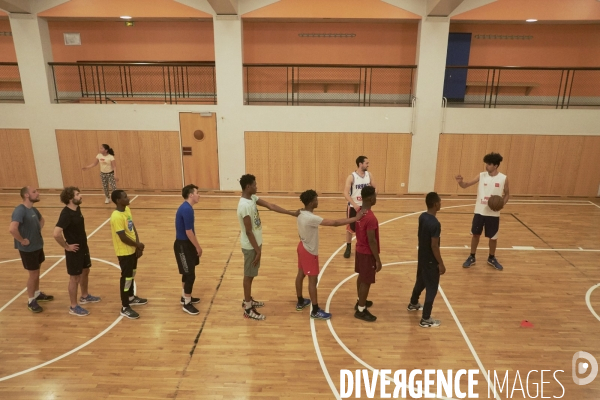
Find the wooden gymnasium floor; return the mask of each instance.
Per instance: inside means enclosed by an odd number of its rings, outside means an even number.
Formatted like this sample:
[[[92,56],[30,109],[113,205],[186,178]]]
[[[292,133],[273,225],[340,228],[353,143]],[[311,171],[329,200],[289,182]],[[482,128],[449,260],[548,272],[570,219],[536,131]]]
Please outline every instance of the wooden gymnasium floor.
[[[477,265],[467,270],[460,266],[468,254],[473,198],[444,198],[439,218],[442,224],[442,252],[447,268],[432,314],[443,321],[439,329],[423,329],[418,326],[419,314],[405,311],[415,278],[417,216],[425,205],[422,198],[380,199],[374,209],[380,221],[382,260],[385,266],[371,292],[377,323],[369,324],[353,318],[355,295],[354,261],[342,258],[343,228],[321,227],[319,304],[334,313],[331,323],[310,320],[308,310],[295,312],[296,247],[298,240],[295,218],[262,210],[264,245],[261,272],[254,285],[254,297],[265,302],[266,322],[249,321],[242,317],[242,259],[236,215],[237,195],[203,196],[196,208],[196,228],[204,252],[193,294],[202,298],[198,317],[183,313],[179,304],[180,280],[172,252],[174,212],[183,199],[175,195],[168,196],[140,194],[131,205],[134,220],[146,249],[136,275],[138,294],[149,299],[149,305],[139,308],[140,320],[129,320],[119,317],[118,272],[107,219],[114,208],[96,194],[84,195],[83,209],[93,261],[89,291],[103,298],[101,303],[89,305],[90,317],[77,318],[68,314],[67,276],[61,250],[50,235],[62,207],[56,194],[43,194],[38,205],[47,222],[44,231],[46,259],[40,289],[57,297],[37,316],[26,310],[25,275],[7,230],[13,208],[21,201],[17,194],[0,194],[0,280],[0,399],[335,399],[340,385],[340,369],[392,369],[478,369],[508,371],[511,388],[518,369],[524,383],[529,370],[565,370],[557,375],[566,392],[564,399],[600,399],[600,379],[586,386],[576,386],[571,379],[571,357],[580,349],[600,357],[599,319],[587,307],[600,311],[600,290],[592,292],[588,307],[585,294],[600,281],[600,201],[596,199],[512,199],[503,212],[497,256],[506,269],[501,273],[484,264],[487,243],[482,241]],[[322,196],[318,213],[327,218],[343,218],[344,200]],[[302,206],[296,197],[264,196],[268,200],[292,210]],[[562,391],[551,375],[546,374],[544,396],[560,396]],[[476,393],[487,399],[485,378],[480,374]],[[530,377],[531,396],[541,379],[535,372]],[[519,328],[521,320],[532,321],[534,328]]]

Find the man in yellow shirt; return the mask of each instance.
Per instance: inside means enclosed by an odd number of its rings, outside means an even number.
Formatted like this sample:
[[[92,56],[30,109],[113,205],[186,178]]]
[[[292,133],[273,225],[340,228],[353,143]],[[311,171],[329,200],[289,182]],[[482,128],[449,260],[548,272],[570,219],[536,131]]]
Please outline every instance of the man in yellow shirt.
[[[145,245],[140,242],[138,234],[132,219],[132,215],[129,206],[130,201],[125,191],[121,190],[114,190],[111,195],[111,200],[116,204],[117,208],[112,214],[110,220],[113,243],[116,254],[118,258],[121,271],[120,288],[122,307],[120,314],[128,318],[133,319],[139,318],[139,314],[129,307],[147,304],[147,300],[134,295],[134,278],[136,274],[138,258],[142,256]]]

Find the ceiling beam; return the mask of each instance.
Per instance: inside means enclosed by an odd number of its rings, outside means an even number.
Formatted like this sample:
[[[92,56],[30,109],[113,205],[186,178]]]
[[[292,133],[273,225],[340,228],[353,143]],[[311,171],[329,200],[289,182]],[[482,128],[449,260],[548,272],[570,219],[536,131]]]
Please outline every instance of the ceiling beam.
[[[30,14],[31,10],[30,5],[28,1],[18,0],[0,0],[0,9],[8,13],[23,14]]]

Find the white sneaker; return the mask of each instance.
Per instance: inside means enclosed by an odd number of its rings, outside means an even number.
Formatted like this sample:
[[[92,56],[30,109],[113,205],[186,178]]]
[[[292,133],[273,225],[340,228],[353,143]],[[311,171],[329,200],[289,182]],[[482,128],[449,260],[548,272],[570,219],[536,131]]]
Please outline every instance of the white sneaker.
[[[105,204],[109,204],[110,202],[110,200],[107,196],[105,199]]]

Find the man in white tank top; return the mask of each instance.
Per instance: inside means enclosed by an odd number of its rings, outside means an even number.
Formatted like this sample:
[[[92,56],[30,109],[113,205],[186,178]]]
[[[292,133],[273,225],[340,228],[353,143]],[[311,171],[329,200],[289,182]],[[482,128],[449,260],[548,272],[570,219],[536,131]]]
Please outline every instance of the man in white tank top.
[[[455,179],[461,188],[466,188],[478,183],[477,201],[475,206],[474,215],[471,232],[472,236],[471,247],[471,253],[463,265],[464,268],[468,268],[476,263],[475,255],[479,242],[481,233],[485,227],[485,236],[489,238],[489,255],[487,263],[497,270],[503,270],[503,266],[498,262],[495,256],[499,227],[499,222],[500,212],[492,211],[487,204],[489,197],[496,195],[502,196],[505,204],[509,201],[509,188],[507,176],[497,170],[503,158],[499,153],[489,153],[482,159],[486,165],[486,171],[481,173],[472,180],[468,182],[464,182],[461,175],[456,176]]]
[[[362,205],[361,191],[364,186],[372,186],[376,188],[372,174],[368,173],[369,161],[366,156],[359,156],[356,160],[357,169],[347,177],[343,194],[348,203],[347,206],[347,218],[353,218],[361,207]],[[351,252],[351,246],[352,236],[355,232],[355,223],[350,223],[346,229],[346,249],[344,254],[344,258],[350,258]]]

